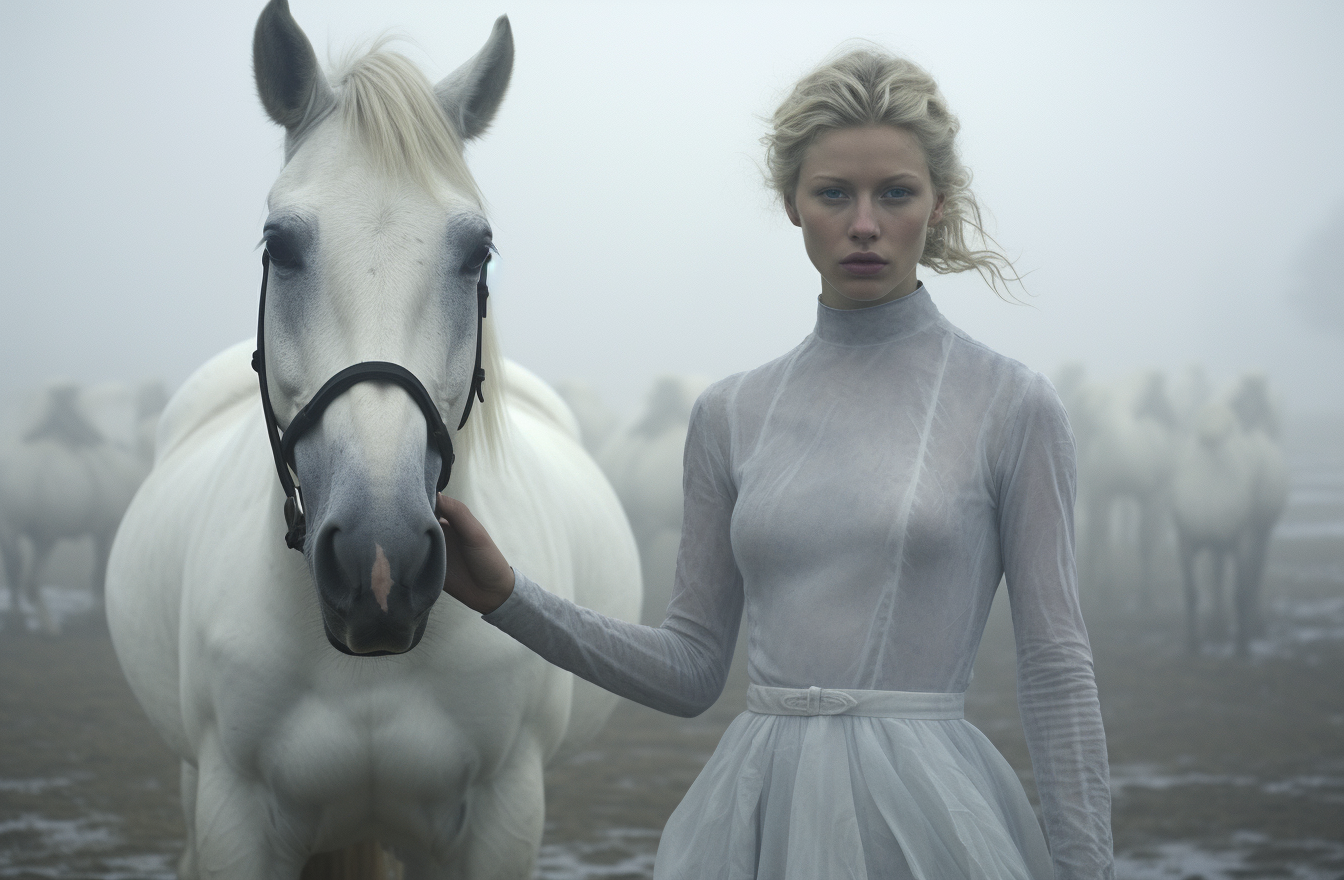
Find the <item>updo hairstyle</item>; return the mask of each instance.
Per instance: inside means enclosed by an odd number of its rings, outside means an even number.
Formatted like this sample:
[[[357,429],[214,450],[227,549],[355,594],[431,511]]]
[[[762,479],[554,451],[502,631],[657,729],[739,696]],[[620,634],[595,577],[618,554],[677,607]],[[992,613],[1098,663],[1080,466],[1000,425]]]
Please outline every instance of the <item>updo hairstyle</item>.
[[[961,126],[932,77],[918,65],[873,46],[849,50],[826,62],[801,79],[773,115],[771,132],[763,137],[769,183],[783,201],[792,205],[806,151],[822,134],[838,129],[886,124],[912,133],[923,147],[935,193],[943,195],[943,216],[937,225],[931,225],[920,263],[941,274],[975,269],[996,292],[1010,281],[1021,281],[1010,260],[997,250],[982,228],[980,207],[970,187],[971,173],[961,162],[955,139]],[[987,247],[973,250],[966,240],[972,236]]]

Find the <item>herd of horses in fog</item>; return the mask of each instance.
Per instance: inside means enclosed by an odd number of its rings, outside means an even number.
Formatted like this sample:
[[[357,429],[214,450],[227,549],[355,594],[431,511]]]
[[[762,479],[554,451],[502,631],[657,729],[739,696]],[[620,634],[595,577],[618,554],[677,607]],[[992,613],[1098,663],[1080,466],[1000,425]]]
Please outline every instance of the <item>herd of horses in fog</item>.
[[[1070,414],[1078,451],[1079,484],[1076,518],[1080,585],[1092,605],[1148,609],[1155,601],[1163,554],[1176,554],[1186,609],[1188,649],[1198,650],[1202,630],[1218,636],[1228,631],[1239,653],[1264,629],[1259,600],[1270,536],[1287,500],[1288,482],[1278,409],[1265,376],[1250,373],[1219,394],[1194,369],[1173,381],[1159,371],[1146,371],[1109,383],[1087,381],[1082,368],[1073,363],[1058,370],[1054,380]],[[54,382],[34,393],[24,420],[0,452],[0,552],[11,597],[9,630],[22,628],[25,603],[41,631],[55,635],[59,624],[44,603],[37,585],[46,560],[58,541],[88,539],[94,544],[92,587],[100,595],[107,553],[121,516],[153,462],[153,431],[166,398],[161,384],[106,384],[82,388],[70,382]],[[691,407],[708,380],[698,376],[666,375],[655,379],[637,413],[623,418],[592,386],[572,379],[555,385],[572,413],[584,444],[619,497],[639,547],[645,594],[643,622],[658,624],[670,598],[681,520],[681,454]]]
[[[1227,593],[1231,593],[1233,644],[1241,656],[1264,627],[1259,600],[1270,536],[1288,501],[1289,477],[1282,447],[1279,410],[1266,378],[1257,372],[1244,375],[1229,389],[1216,394],[1200,370],[1191,368],[1172,383],[1159,371],[1145,371],[1116,382],[1101,384],[1087,381],[1080,365],[1068,365],[1057,373],[1056,384],[1069,413],[1077,445],[1078,467],[1077,540],[1080,589],[1096,604],[1131,602],[1145,609],[1152,606],[1159,558],[1164,548],[1173,545],[1179,562],[1186,618],[1186,649],[1193,653],[1200,648],[1202,628],[1218,636],[1227,630]],[[1203,603],[1210,607],[1203,625]]]

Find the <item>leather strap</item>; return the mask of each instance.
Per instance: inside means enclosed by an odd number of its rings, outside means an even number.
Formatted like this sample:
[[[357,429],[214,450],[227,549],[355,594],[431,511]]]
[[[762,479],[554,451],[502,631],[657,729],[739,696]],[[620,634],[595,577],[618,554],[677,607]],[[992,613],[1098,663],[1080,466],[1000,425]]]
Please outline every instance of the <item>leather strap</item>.
[[[295,482],[294,449],[299,439],[317,424],[326,408],[340,395],[356,384],[367,381],[387,382],[398,385],[407,391],[425,416],[430,440],[441,452],[441,469],[436,488],[441,492],[448,483],[455,458],[450,433],[430,395],[415,375],[401,365],[383,361],[362,362],[343,369],[329,379],[283,430],[279,427],[270,398],[266,372],[264,320],[270,261],[269,253],[263,249],[262,259],[263,269],[258,317],[257,346],[252,358],[252,367],[258,374],[264,419],[278,477],[285,494],[286,545],[302,553],[306,535],[306,514],[301,487]],[[484,402],[483,387],[486,376],[481,363],[483,328],[488,292],[486,270],[490,257],[486,255],[477,284],[478,311],[475,362],[471,383],[458,430],[466,424],[475,398]]]

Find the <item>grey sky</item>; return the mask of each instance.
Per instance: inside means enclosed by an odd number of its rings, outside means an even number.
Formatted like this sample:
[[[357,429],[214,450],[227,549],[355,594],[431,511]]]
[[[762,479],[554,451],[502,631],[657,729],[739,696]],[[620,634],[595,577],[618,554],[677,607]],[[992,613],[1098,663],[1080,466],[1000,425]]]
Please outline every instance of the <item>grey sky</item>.
[[[412,38],[406,49],[436,79],[480,47],[496,14],[509,13],[518,49],[513,84],[493,131],[470,150],[502,253],[491,285],[505,353],[551,379],[578,377],[595,383],[613,402],[630,406],[657,372],[696,372],[717,378],[785,352],[811,329],[818,283],[799,239],[760,183],[758,137],[784,88],[848,37],[866,37],[908,55],[935,74],[963,123],[963,149],[997,237],[1028,275],[1029,307],[1002,303],[976,278],[923,275],[943,311],[975,337],[1047,373],[1066,359],[1083,360],[1096,375],[1201,361],[1221,380],[1247,368],[1265,368],[1296,409],[1344,405],[1344,327],[1338,266],[1344,225],[1344,5],[1333,3],[992,4],[820,3],[609,4],[292,1],[293,12],[323,57],[391,28]],[[57,374],[87,381],[158,376],[176,386],[201,360],[253,331],[263,199],[281,164],[280,133],[262,114],[251,84],[249,40],[261,2],[7,4],[0,36],[5,286],[0,358],[5,397]]]

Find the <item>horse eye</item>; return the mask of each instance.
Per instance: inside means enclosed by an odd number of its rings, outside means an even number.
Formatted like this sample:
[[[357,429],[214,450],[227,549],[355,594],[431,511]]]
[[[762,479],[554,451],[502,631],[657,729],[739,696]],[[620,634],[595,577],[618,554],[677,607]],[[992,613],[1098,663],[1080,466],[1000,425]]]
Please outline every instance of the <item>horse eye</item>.
[[[487,242],[478,246],[470,255],[464,263],[463,268],[463,272],[478,272],[488,258],[494,249],[491,243]]]
[[[302,261],[298,249],[290,237],[283,234],[276,234],[267,238],[265,248],[270,257],[271,261],[277,268],[290,269],[302,269]]]

